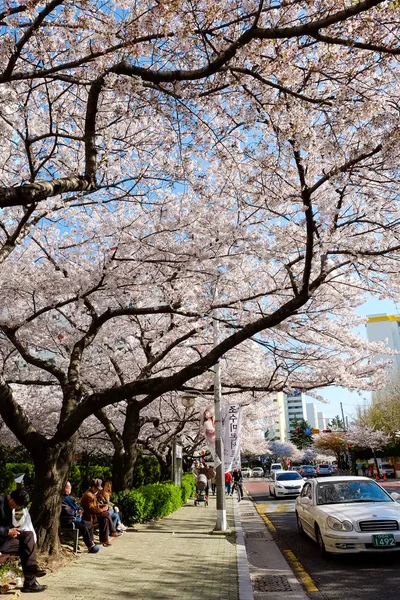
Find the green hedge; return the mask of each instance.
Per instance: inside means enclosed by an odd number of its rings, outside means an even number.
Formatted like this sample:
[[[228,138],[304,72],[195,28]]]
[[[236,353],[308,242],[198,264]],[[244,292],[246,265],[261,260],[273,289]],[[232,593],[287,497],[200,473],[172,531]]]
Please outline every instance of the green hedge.
[[[183,474],[182,479],[181,491],[182,497],[182,504],[186,503],[188,499],[195,496],[196,488],[195,479],[192,473]]]
[[[0,468],[0,494],[7,494],[14,490],[16,487],[15,479],[15,475],[8,465],[7,465]]]
[[[183,476],[181,488],[170,483],[160,483],[145,485],[127,492],[122,492],[118,494],[114,494],[113,498],[120,509],[123,515],[124,520],[128,523],[140,523],[152,519],[158,519],[168,515],[175,511],[185,503],[189,497],[193,496],[195,491],[194,478],[192,474],[187,474]]]

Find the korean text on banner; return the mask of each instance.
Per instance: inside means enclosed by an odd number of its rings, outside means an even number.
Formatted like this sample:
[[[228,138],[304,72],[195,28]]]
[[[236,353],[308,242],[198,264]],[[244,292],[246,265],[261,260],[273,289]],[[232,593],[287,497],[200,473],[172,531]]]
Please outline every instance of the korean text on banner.
[[[234,469],[241,469],[240,443],[241,439],[242,411],[242,407],[239,405],[225,405],[223,411],[224,450],[225,471],[230,471]]]

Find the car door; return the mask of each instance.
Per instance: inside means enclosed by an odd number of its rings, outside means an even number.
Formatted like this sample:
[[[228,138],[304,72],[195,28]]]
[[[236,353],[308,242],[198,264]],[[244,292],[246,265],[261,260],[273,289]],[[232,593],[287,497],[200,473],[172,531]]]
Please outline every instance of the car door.
[[[303,487],[303,488],[299,497],[299,501],[297,505],[297,511],[303,527],[306,533],[312,537],[314,537],[314,530],[313,507],[313,490],[311,482],[306,482]],[[309,502],[307,503],[302,502],[303,498],[307,498]]]

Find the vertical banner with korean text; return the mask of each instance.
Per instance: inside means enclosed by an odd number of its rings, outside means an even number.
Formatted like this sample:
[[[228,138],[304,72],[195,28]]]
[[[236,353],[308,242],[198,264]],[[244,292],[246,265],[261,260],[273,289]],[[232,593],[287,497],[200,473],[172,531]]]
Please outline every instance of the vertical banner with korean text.
[[[223,408],[224,456],[225,462],[225,471],[230,471],[234,469],[241,469],[241,464],[240,444],[241,436],[242,414],[242,407],[239,405],[225,405]]]

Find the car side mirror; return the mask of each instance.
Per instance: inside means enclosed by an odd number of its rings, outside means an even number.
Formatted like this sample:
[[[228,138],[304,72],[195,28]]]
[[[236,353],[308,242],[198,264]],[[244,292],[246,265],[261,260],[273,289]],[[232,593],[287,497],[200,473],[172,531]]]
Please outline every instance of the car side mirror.
[[[306,506],[311,504],[311,501],[309,497],[305,496],[304,497],[300,497],[299,502],[300,500],[300,503]]]
[[[399,499],[400,499],[400,494],[399,494],[395,492],[394,492],[390,494],[392,498],[396,501]]]

